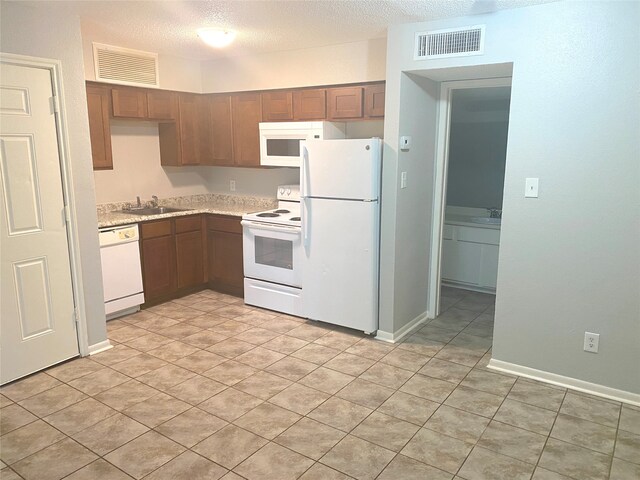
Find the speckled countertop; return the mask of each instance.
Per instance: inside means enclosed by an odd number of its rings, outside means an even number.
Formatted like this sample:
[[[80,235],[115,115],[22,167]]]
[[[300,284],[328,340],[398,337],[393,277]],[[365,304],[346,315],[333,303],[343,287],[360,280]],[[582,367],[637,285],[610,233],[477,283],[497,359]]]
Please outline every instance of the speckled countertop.
[[[486,224],[473,222],[471,219],[479,216],[466,215],[458,214],[453,214],[447,213],[445,216],[445,224],[465,226],[488,229],[497,230],[501,230],[501,224]]]
[[[97,205],[98,224],[99,228],[129,224],[152,220],[205,213],[236,216],[240,217],[247,213],[272,209],[277,207],[277,199],[273,198],[218,194],[204,194],[197,195],[159,199],[158,206],[189,209],[185,211],[153,215],[139,215],[129,212],[122,212],[122,209],[129,205],[129,202],[122,202],[102,204]]]

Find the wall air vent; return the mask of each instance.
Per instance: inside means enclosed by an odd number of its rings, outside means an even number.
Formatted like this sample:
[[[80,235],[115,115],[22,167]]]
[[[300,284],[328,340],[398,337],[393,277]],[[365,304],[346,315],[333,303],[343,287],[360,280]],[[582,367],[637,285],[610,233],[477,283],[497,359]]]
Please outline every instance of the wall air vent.
[[[419,32],[415,34],[415,41],[414,60],[419,60],[462,56],[481,55],[484,51],[484,41],[485,25],[474,26],[425,32]]]
[[[140,51],[96,43],[93,43],[93,49],[96,81],[101,81],[119,84],[152,87],[158,87],[158,54]]]

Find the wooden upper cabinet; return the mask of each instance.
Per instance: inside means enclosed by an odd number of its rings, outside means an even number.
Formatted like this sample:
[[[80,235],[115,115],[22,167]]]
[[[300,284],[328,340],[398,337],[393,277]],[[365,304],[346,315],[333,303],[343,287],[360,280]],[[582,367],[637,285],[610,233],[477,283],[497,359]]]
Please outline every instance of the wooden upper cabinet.
[[[305,90],[293,91],[293,102],[294,120],[322,120],[326,119],[326,89],[309,89]]]
[[[385,109],[385,83],[369,85],[364,87],[364,117],[383,117]]]
[[[107,87],[87,85],[86,89],[88,106],[88,115],[93,166],[94,170],[109,169],[113,169],[110,127],[109,119],[110,117],[110,93]]]
[[[330,120],[337,119],[351,119],[362,118],[363,114],[363,87],[357,86],[355,87],[349,87],[331,88],[327,90],[328,117]]]
[[[293,92],[289,91],[290,92],[268,92],[262,94],[262,120],[266,122],[279,121],[290,121],[294,119],[293,110]]]
[[[188,93],[178,93],[177,98],[177,113],[175,122],[159,123],[159,134],[161,165],[166,166],[196,165],[209,164],[212,153],[212,147],[210,131],[211,120],[208,101],[204,95]]]
[[[171,91],[159,90],[150,90],[146,92],[147,97],[148,119],[168,120],[172,120],[176,118],[177,104],[177,94]]]
[[[180,165],[196,165],[200,163],[200,153],[198,147],[199,143],[198,128],[198,96],[195,94],[183,94],[179,94],[179,106],[178,127],[180,142]]]
[[[130,87],[115,87],[111,88],[113,108],[113,117],[136,118],[147,118],[147,98],[146,91],[142,89]]]
[[[234,165],[233,152],[232,123],[231,118],[231,95],[214,95],[209,97],[209,102],[211,125],[210,132],[212,143],[211,165],[230,166]]]
[[[259,123],[262,118],[261,97],[260,93],[243,93],[232,95],[231,99],[232,115],[233,147],[235,165],[242,166],[260,166],[260,158]]]

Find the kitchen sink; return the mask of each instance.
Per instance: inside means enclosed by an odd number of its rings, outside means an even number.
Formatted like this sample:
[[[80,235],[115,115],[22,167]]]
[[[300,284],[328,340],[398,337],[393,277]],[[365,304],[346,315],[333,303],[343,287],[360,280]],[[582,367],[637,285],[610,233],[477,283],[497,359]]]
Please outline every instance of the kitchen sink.
[[[155,215],[169,213],[188,211],[189,209],[176,208],[172,207],[144,207],[146,208],[141,208],[123,209],[122,212],[125,213],[140,215]]]
[[[501,224],[501,218],[479,217],[473,217],[472,219],[471,217],[471,222],[480,224],[499,225]]]

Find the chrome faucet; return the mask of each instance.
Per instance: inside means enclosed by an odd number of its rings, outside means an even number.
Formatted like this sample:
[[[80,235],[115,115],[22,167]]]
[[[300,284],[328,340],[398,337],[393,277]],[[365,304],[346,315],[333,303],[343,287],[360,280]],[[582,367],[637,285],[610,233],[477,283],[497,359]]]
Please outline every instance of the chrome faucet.
[[[151,204],[153,208],[159,207],[158,206],[158,197],[154,195],[152,195],[152,197]]]
[[[495,207],[490,207],[492,208],[486,208],[486,209],[489,213],[489,217],[492,218],[501,218],[502,216],[502,210]]]
[[[137,208],[142,208],[142,206],[140,196],[135,197],[137,198]]]

